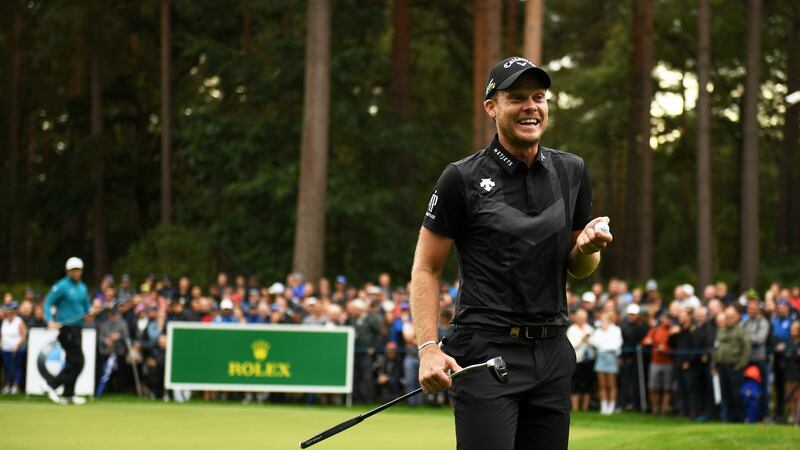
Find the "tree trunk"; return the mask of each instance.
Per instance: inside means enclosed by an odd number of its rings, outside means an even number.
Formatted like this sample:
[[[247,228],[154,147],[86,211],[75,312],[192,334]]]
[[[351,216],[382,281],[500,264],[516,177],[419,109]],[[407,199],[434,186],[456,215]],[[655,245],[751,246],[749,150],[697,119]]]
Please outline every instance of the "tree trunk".
[[[800,102],[787,106],[783,129],[783,138],[779,169],[780,189],[779,193],[778,222],[778,239],[779,249],[794,255],[800,254],[800,197],[800,181],[793,175],[799,172],[797,153],[797,149],[800,144]],[[800,48],[800,5],[796,2],[791,2],[792,14],[786,50],[787,54],[787,93],[800,92],[800,56],[797,49]]]
[[[523,53],[523,56],[537,65],[542,65],[542,46],[543,24],[543,12],[544,0],[526,0]]]
[[[172,221],[172,175],[171,170],[172,150],[171,146],[172,136],[172,111],[171,66],[171,23],[170,0],[161,0],[161,98],[162,104],[161,127],[161,225],[170,225]]]
[[[245,55],[250,55],[252,51],[252,38],[251,15],[251,4],[250,0],[244,0],[242,11],[243,28],[242,29],[242,44],[243,50]]]
[[[330,0],[309,0],[308,7],[304,97],[300,168],[293,269],[304,274],[308,280],[317,280],[322,273],[324,261],[327,166],[329,139],[330,80],[330,34],[331,12]]]
[[[712,282],[713,271],[712,248],[712,212],[711,177],[710,122],[710,111],[709,94],[707,88],[709,81],[710,53],[710,23],[709,0],[699,0],[698,21],[698,36],[699,40],[697,65],[699,90],[697,104],[697,195],[698,207],[697,230],[697,256],[698,286],[702,288]]]
[[[473,70],[473,97],[474,101],[473,116],[473,149],[479,149],[485,147],[491,140],[497,129],[487,116],[483,106],[487,77],[492,65],[500,60],[501,10],[501,0],[474,0],[474,39]]]
[[[21,39],[23,16],[23,11],[18,2],[12,2],[12,6],[14,15],[11,29],[9,89],[9,145],[7,165],[7,188],[6,188],[8,215],[5,221],[6,229],[4,230],[5,250],[4,256],[5,262],[0,278],[11,282],[15,272],[15,246],[14,231],[18,216],[17,209],[18,172],[20,149],[19,145],[20,113],[19,98],[21,67]]]
[[[653,94],[653,87],[651,74],[653,66],[653,0],[642,0],[634,7],[639,10],[640,28],[637,44],[640,48],[641,65],[638,74],[640,78],[638,83],[639,91],[637,95],[640,99],[634,128],[638,131],[636,142],[640,159],[640,208],[638,220],[639,229],[637,274],[640,279],[650,278],[653,274],[653,206],[652,183],[652,150],[650,146],[650,107]]]
[[[519,0],[506,0],[505,9],[505,32],[506,36],[505,41],[504,53],[503,57],[510,57],[518,54],[518,10]]]
[[[411,64],[410,31],[411,17],[410,0],[395,0],[394,7],[394,28],[391,81],[391,104],[393,109],[404,122],[411,118]]]
[[[760,85],[761,31],[761,0],[747,0],[746,55],[746,72],[744,106],[742,119],[743,125],[742,176],[741,184],[742,188],[740,265],[741,289],[756,288],[759,258],[759,163],[757,107]]]
[[[89,26],[93,28],[90,32],[90,75],[91,109],[91,137],[93,153],[92,166],[94,225],[94,272],[95,280],[99,281],[109,270],[107,240],[107,221],[105,205],[103,147],[101,142],[103,130],[102,84],[100,70],[100,60],[99,39],[96,34],[99,27],[97,21],[97,5],[93,4],[91,14],[95,20],[89,20]]]

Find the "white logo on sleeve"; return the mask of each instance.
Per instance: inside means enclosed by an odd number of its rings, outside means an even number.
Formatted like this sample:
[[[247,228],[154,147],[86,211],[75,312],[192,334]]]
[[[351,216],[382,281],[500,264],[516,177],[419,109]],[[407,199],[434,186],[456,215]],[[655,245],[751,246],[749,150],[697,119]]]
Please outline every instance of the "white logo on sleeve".
[[[495,186],[495,182],[493,182],[491,178],[486,178],[488,179],[482,179],[480,183],[481,187],[488,192]]]
[[[433,213],[433,209],[434,209],[438,202],[438,198],[437,191],[435,191],[432,195],[429,201],[427,209],[426,216],[434,220],[436,219],[436,217]]]

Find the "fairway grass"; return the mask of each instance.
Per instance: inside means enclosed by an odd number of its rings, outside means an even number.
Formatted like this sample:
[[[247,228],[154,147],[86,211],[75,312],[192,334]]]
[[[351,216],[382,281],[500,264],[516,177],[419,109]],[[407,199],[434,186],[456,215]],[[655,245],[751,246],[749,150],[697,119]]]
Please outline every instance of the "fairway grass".
[[[337,423],[367,410],[362,407],[351,408],[292,405],[243,405],[225,402],[176,404],[117,397],[104,398],[81,407],[58,406],[36,398],[0,399],[0,448],[5,450],[46,449],[111,449],[118,450],[191,449],[297,449],[299,442]],[[699,424],[677,419],[655,418],[639,414],[623,414],[607,417],[592,413],[573,414],[570,442],[570,450],[621,449],[682,449],[699,450],[722,449],[800,449],[800,432],[798,428],[781,425],[753,425]],[[361,424],[314,446],[318,450],[438,450],[455,448],[452,413],[449,409],[413,408],[399,406],[372,417]]]

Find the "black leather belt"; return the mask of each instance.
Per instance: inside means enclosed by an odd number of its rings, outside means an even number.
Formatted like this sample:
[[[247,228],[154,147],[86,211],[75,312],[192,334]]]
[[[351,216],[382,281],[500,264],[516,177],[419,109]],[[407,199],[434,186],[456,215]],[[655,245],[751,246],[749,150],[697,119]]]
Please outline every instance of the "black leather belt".
[[[532,326],[518,326],[504,327],[482,326],[471,325],[457,326],[454,328],[470,328],[500,334],[517,338],[526,339],[540,340],[553,338],[566,335],[567,326],[544,325]]]
[[[532,339],[548,339],[565,335],[567,327],[559,326],[548,326],[543,325],[539,326],[532,326],[510,327],[508,329],[509,335],[513,337]]]

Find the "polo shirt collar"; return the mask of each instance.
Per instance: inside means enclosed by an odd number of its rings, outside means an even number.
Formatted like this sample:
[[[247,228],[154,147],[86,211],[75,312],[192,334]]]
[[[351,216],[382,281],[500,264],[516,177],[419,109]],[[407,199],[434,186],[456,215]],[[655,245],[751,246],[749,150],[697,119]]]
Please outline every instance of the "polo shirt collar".
[[[514,156],[506,149],[502,145],[499,141],[497,134],[495,134],[493,141],[486,149],[487,153],[502,167],[510,174],[514,172],[519,165],[524,165],[524,162],[523,162]],[[549,171],[551,162],[549,157],[545,156],[546,148],[540,144],[539,149],[533,163],[534,165],[538,162],[541,166]]]

